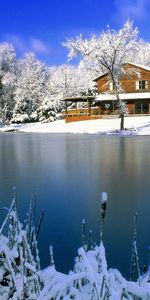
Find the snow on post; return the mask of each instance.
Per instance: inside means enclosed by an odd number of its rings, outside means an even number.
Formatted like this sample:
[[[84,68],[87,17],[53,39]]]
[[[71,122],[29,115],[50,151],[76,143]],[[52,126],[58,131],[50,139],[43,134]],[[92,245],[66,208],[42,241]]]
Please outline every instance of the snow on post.
[[[106,215],[107,200],[107,193],[106,192],[102,192],[101,199],[101,215],[102,219],[104,219]]]
[[[49,248],[50,256],[50,266],[54,266],[54,261],[53,252],[53,248],[52,244]]]
[[[100,209],[101,216],[101,220],[100,235],[100,244],[102,240],[103,230],[103,222],[106,215],[107,200],[107,194],[106,192],[102,192],[101,197],[101,211]]]
[[[139,259],[137,245],[136,236],[137,238],[137,218],[138,216],[137,211],[134,216],[134,230],[133,235],[132,248],[131,261],[130,276],[130,280],[134,280],[135,278],[134,279],[136,272],[137,272],[139,284],[140,286],[140,274]]]
[[[81,230],[82,232],[81,231],[82,237],[82,246],[85,250],[85,219],[82,219],[82,225]]]

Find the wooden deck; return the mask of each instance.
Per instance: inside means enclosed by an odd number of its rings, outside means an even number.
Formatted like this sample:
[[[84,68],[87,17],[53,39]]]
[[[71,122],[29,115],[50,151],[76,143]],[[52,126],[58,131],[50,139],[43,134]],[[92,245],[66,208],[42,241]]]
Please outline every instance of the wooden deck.
[[[66,115],[66,111],[63,111],[63,115],[66,123],[79,121],[92,120],[101,119],[108,115],[112,114],[109,110],[102,111],[100,108],[101,107],[92,107],[94,108],[90,108],[90,111],[88,108],[74,109],[68,109]],[[115,116],[116,114],[116,113],[114,114]]]
[[[103,110],[98,107],[92,107],[94,108],[90,108],[90,112],[88,108],[74,109],[68,109],[67,111],[67,115],[65,111],[62,112],[63,115],[66,123],[73,122],[90,120],[105,119],[111,119],[119,117],[118,111],[117,110],[113,111],[108,109],[104,110]],[[146,111],[144,112],[145,111],[134,112],[129,110],[127,114],[124,115],[129,117],[134,116],[146,116],[150,115],[150,113]]]
[[[65,118],[65,122],[67,123],[81,121],[91,120],[102,119],[102,116],[100,115],[94,115],[96,116],[92,115],[93,116],[85,115],[75,115],[73,116],[66,116]]]

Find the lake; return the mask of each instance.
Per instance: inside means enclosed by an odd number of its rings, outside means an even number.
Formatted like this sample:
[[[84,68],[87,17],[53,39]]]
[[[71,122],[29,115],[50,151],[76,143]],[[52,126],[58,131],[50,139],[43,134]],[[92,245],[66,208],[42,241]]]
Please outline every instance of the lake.
[[[122,137],[112,136],[55,134],[0,133],[0,206],[9,206],[13,195],[13,186],[17,187],[17,204],[20,218],[22,222],[26,214],[33,189],[37,197],[36,223],[43,209],[45,210],[45,214],[39,237],[39,244],[41,263],[42,267],[49,265],[49,245],[53,245],[55,264],[58,271],[67,272],[73,267],[74,258],[77,253],[77,249],[81,244],[81,224],[82,218],[85,218],[88,232],[91,228],[93,232],[93,238],[98,244],[99,240],[100,218],[100,205],[101,193],[105,190],[108,194],[108,202],[107,215],[104,226],[104,242],[106,249],[106,254],[109,267],[118,268],[124,276],[129,277],[133,228],[133,217],[135,212],[138,211],[138,231],[137,242],[139,253],[141,271],[144,264],[148,264],[148,248],[150,244],[150,235],[149,231],[150,221],[150,137]],[[0,213],[0,223],[3,219],[5,214],[2,210]]]

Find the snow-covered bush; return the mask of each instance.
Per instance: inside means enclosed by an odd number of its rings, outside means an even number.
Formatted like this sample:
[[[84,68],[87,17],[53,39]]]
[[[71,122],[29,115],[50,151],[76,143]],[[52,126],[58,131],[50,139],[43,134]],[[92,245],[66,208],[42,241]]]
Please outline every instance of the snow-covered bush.
[[[29,115],[25,114],[14,114],[12,119],[11,120],[12,123],[26,123],[30,122],[30,118]]]
[[[99,247],[95,246],[93,250],[85,251],[84,247],[78,250],[78,255],[75,261],[74,270],[70,271],[68,275],[62,274],[56,271],[54,266],[51,266],[41,272],[40,275],[44,283],[44,286],[37,300],[61,300],[59,299],[67,300],[71,299],[82,300],[84,299],[89,300],[127,300],[125,299],[134,300],[146,300],[150,299],[150,284],[148,283],[149,277],[149,273],[142,277],[140,283],[125,280],[121,274],[117,269],[108,269],[106,259],[105,253],[105,249],[102,241]]]
[[[48,98],[46,98],[41,104],[39,108],[37,110],[37,115],[38,121],[43,121],[52,122],[57,120],[61,118],[62,103],[59,101],[55,101],[51,100]]]
[[[7,215],[1,227],[0,232],[0,299],[2,300],[11,299],[15,300],[28,299],[36,299],[41,289],[41,281],[38,272],[40,269],[40,263],[37,246],[36,236],[34,227],[30,225],[31,221],[30,214],[29,214],[25,229],[19,221],[16,208],[15,197],[14,198],[9,209],[8,210]],[[8,232],[7,237],[3,235],[4,228],[8,225]]]

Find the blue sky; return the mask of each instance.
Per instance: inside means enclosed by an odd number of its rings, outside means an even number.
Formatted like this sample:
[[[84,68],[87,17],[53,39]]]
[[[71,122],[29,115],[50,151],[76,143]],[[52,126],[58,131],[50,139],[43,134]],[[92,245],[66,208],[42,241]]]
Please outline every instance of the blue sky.
[[[67,50],[61,46],[61,42],[64,42],[68,38],[74,37],[81,33],[85,36],[89,36],[93,33],[98,34],[100,31],[105,30],[107,25],[109,24],[111,28],[118,29],[129,19],[134,20],[134,25],[138,27],[141,37],[150,42],[150,0],[73,0],[12,0],[2,0],[1,5],[0,30],[0,42],[7,41],[13,44],[19,56],[21,56],[28,51],[33,51],[39,59],[50,65],[59,65],[67,62]]]

